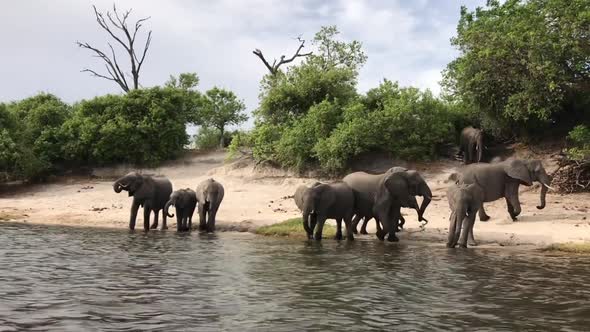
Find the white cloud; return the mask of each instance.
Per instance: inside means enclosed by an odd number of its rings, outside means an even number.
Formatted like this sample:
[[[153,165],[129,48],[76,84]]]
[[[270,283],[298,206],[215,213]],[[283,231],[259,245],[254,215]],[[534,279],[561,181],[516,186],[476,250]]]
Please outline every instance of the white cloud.
[[[342,38],[361,40],[369,59],[359,76],[359,88],[363,91],[375,86],[385,77],[405,85],[413,84],[437,92],[441,69],[456,55],[449,43],[458,19],[460,2],[431,0],[407,1],[379,0],[367,1],[343,0],[326,2],[314,0],[288,1],[269,0],[173,1],[121,0],[116,2],[119,9],[133,8],[133,18],[152,16],[145,26],[154,31],[152,46],[145,64],[142,81],[145,86],[161,84],[172,74],[184,72],[197,72],[201,78],[201,87],[205,89],[217,85],[232,89],[244,100],[250,112],[257,107],[258,84],[266,69],[251,52],[255,48],[260,48],[269,59],[293,52],[298,43],[293,38],[301,34],[309,41],[322,25],[336,24],[342,32]],[[94,21],[91,4],[95,3],[100,10],[110,9],[113,0],[84,1],[60,0],[49,2],[23,0],[6,3],[0,13],[0,40],[2,47],[0,54],[0,101],[20,99],[42,91],[53,92],[69,102],[106,93],[120,93],[115,84],[79,72],[84,67],[100,69],[102,63],[74,45],[75,40],[87,41],[98,46],[105,46],[107,38]],[[484,0],[468,0],[468,6],[483,5]]]

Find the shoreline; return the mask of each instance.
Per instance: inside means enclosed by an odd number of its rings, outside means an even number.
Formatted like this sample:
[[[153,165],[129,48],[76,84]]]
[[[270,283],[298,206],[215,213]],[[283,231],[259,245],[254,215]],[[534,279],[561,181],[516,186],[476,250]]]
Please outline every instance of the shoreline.
[[[220,208],[216,227],[218,231],[254,232],[258,227],[278,223],[301,215],[291,198],[297,186],[314,182],[315,178],[300,178],[281,170],[268,167],[258,167],[250,160],[239,158],[231,162],[225,162],[226,152],[213,152],[190,155],[155,169],[142,169],[143,172],[167,176],[176,188],[194,188],[198,182],[211,177],[224,184],[226,195]],[[0,197],[0,222],[9,219],[18,223],[123,229],[127,229],[131,199],[125,194],[116,194],[112,187],[112,180],[132,170],[128,165],[109,168],[94,169],[90,177],[73,176],[59,178],[55,182],[10,188],[11,192],[4,191]],[[516,222],[512,222],[507,212],[504,200],[486,203],[486,209],[492,218],[489,222],[476,221],[474,232],[475,238],[481,245],[515,246],[530,245],[541,247],[567,243],[590,243],[590,193],[564,195],[548,192],[546,209],[540,210],[535,209],[539,199],[539,187],[520,187],[520,198],[523,211]],[[414,211],[403,209],[407,229],[399,234],[401,242],[415,239],[443,244],[447,237],[449,209],[445,194],[448,176],[462,166],[459,161],[442,160],[435,162],[410,164],[401,162],[395,164],[420,171],[433,191],[433,198],[424,216],[429,222],[424,232],[417,232],[419,224]],[[367,229],[372,235],[375,231],[375,222],[371,220]],[[136,232],[142,227],[142,216],[140,212],[137,221]],[[169,231],[175,231],[175,218],[168,223]],[[551,160],[542,160],[550,173]]]

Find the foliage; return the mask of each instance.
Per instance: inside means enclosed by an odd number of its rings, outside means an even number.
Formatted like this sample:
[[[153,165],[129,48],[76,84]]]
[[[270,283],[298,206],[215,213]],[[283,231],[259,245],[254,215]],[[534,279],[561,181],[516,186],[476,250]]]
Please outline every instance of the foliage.
[[[204,125],[212,127],[219,131],[221,137],[225,137],[225,130],[228,125],[237,125],[247,120],[248,118],[244,112],[245,108],[243,101],[239,100],[235,94],[231,91],[214,87],[206,92],[201,107],[201,118]],[[220,140],[220,146],[224,148],[224,141]]]
[[[583,125],[578,125],[569,133],[567,138],[573,143],[573,146],[567,150],[567,154],[569,158],[574,160],[581,161],[590,161],[590,127]]]
[[[115,163],[128,162],[138,164],[153,165],[165,160],[173,158],[180,154],[188,140],[185,128],[188,117],[187,103],[183,91],[176,89],[155,87],[155,88],[131,91],[126,95],[107,95],[83,101],[75,105],[72,118],[65,123],[63,128],[64,142],[63,150],[68,160],[77,164],[101,165]]]
[[[444,85],[448,92],[456,95],[478,110],[484,126],[490,129],[510,131],[523,129],[528,132],[547,127],[547,124],[557,119],[560,112],[567,112],[572,100],[588,93],[590,73],[590,13],[588,0],[561,1],[555,0],[510,0],[502,2],[494,0],[488,2],[486,8],[477,8],[473,13],[462,7],[456,35],[451,41],[462,54],[449,64],[444,75]]]
[[[203,150],[213,150],[220,147],[221,136],[221,132],[217,128],[209,127],[200,127],[196,135],[193,136],[193,142],[196,149]],[[242,133],[237,130],[232,131],[225,131],[223,134],[223,147],[227,147],[231,145],[235,138],[242,134]]]
[[[542,249],[544,251],[565,252],[566,253],[587,254],[590,254],[590,242],[583,242],[579,243],[569,242],[564,243],[556,243],[548,246]]]
[[[306,233],[303,227],[302,218],[292,218],[294,219],[289,219],[282,222],[260,227],[255,230],[256,234],[267,236],[296,237],[299,238],[303,237],[307,237]],[[322,231],[322,236],[327,238],[335,236],[336,232],[336,228],[333,226],[326,223]]]
[[[166,87],[185,90],[195,90],[199,84],[200,80],[196,73],[182,73],[177,77],[170,75],[169,80],[165,82],[164,86]]]
[[[235,158],[239,153],[244,153],[245,149],[251,150],[253,146],[253,136],[251,132],[236,130],[228,146],[228,154],[227,158],[230,159]]]

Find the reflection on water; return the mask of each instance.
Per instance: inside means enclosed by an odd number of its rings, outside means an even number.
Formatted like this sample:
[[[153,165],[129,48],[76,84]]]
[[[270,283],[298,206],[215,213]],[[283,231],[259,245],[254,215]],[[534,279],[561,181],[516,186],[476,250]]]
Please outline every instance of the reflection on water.
[[[179,234],[172,232],[129,233],[122,231],[0,224],[0,331],[29,329],[63,331],[195,330],[204,331],[234,330],[251,331],[337,330],[342,331],[375,330],[462,330],[469,327],[473,330],[587,330],[590,325],[590,289],[587,284],[590,273],[590,257],[489,249],[449,250],[438,244],[413,243],[388,244],[366,237],[352,243],[325,240],[321,245],[302,241],[257,237],[247,234],[219,234],[215,235]]]

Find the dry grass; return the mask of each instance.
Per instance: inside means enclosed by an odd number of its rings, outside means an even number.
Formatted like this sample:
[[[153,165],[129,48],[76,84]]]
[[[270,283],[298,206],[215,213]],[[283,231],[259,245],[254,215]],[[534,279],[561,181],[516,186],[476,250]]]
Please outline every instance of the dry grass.
[[[561,243],[553,244],[545,248],[544,247],[544,251],[555,251],[573,253],[579,253],[590,254],[590,242],[577,243],[569,242],[567,243]]]

